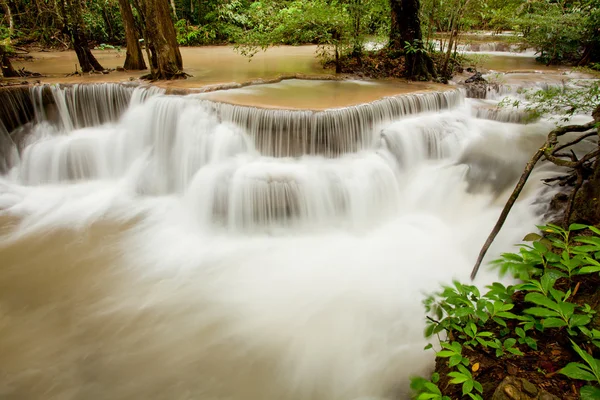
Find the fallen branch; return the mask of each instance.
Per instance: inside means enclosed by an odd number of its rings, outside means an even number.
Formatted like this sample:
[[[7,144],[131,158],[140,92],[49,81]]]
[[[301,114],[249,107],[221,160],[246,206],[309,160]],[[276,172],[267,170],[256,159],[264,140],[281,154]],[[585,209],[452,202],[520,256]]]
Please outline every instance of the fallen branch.
[[[542,156],[544,155],[545,147],[541,147],[534,155],[528,163],[509,199],[504,207],[498,220],[480,252],[478,258],[470,276],[472,281],[475,278],[480,267],[482,261],[489,248],[499,232],[503,225],[512,207],[516,201],[534,167]]]
[[[587,154],[578,161],[573,153],[561,155],[572,160],[566,160],[559,158],[557,152],[581,141],[587,137],[592,136],[592,133],[587,133],[576,139],[563,145],[557,147],[558,141],[558,137],[570,132],[586,132],[595,127],[597,121],[593,121],[583,125],[569,125],[556,128],[549,133],[546,141],[543,146],[539,148],[527,164],[524,171],[502,211],[495,225],[483,246],[476,261],[471,274],[471,280],[475,279],[484,257],[503,225],[510,211],[518,198],[530,175],[533,169],[542,156],[556,165],[576,169],[577,177],[577,181],[574,193],[570,197],[565,214],[565,220],[568,221],[576,193],[583,183],[583,174],[581,170],[584,163],[600,155],[600,148]]]

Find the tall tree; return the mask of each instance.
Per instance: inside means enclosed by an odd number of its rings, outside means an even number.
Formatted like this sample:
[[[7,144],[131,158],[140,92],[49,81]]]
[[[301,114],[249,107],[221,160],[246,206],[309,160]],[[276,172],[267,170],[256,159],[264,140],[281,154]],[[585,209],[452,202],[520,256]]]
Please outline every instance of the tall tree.
[[[390,0],[391,12],[391,26],[389,40],[389,48],[399,53],[403,52],[405,56],[405,75],[411,79],[428,80],[436,76],[435,67],[432,60],[425,50],[423,44],[420,18],[419,14],[420,6],[420,0]]]
[[[14,69],[11,63],[4,45],[0,44],[0,78],[3,77],[7,78],[10,77],[16,77],[20,76],[18,72]]]
[[[8,34],[5,38],[1,37],[0,38],[5,40],[0,41],[0,77],[16,77],[20,75],[13,67],[7,54],[10,47],[11,42],[11,38],[14,33],[14,22],[11,10],[6,0],[0,0],[5,12],[5,16],[8,20],[9,29]]]
[[[143,57],[141,48],[130,3],[128,0],[119,0],[119,5],[124,25],[127,46],[126,55],[124,66],[125,70],[143,70],[147,68]]]
[[[101,71],[104,69],[91,52],[85,32],[85,27],[82,15],[82,9],[81,0],[61,0],[60,9],[63,25],[63,30],[70,38],[77,56],[82,72]]]
[[[141,0],[137,2],[144,20],[145,40],[148,48],[152,51],[151,64],[151,75],[152,79],[174,79],[187,77],[182,71],[183,67],[182,58],[176,38],[176,34],[171,16],[170,8],[168,0]]]

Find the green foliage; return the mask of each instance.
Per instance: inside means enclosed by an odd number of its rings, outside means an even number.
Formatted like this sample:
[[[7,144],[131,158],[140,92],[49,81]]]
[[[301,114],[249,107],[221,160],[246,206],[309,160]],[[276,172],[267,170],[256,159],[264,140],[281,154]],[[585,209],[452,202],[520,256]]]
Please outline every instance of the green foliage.
[[[571,362],[557,372],[573,379],[591,382],[597,385],[600,385],[600,360],[595,358],[591,355],[579,347],[576,343],[571,340],[573,348],[585,363],[575,362]],[[596,399],[600,398],[600,388],[591,385],[582,386],[580,393],[581,399]]]
[[[580,56],[581,41],[586,33],[586,26],[580,22],[586,18],[582,11],[578,9],[565,10],[560,4],[539,1],[531,4],[527,13],[523,14],[518,20],[519,27],[527,43],[538,51],[540,61],[547,64],[565,61],[576,61]]]
[[[497,282],[487,287],[487,292],[482,295],[476,286],[453,282],[453,286],[444,286],[442,291],[428,296],[424,301],[425,308],[429,315],[426,325],[425,336],[438,335],[441,349],[435,354],[438,358],[445,359],[450,370],[446,379],[450,384],[461,385],[462,395],[479,400],[483,394],[482,387],[468,368],[472,364],[468,354],[479,351],[488,354],[491,350],[499,358],[524,356],[524,349],[539,350],[538,342],[533,336],[536,331],[558,330],[570,338],[575,353],[582,361],[569,363],[558,371],[569,378],[586,381],[580,392],[581,399],[597,399],[600,394],[600,361],[592,355],[590,345],[600,351],[600,331],[591,325],[596,311],[588,304],[574,303],[574,278],[589,274],[600,273],[600,229],[580,224],[573,224],[566,229],[551,224],[538,227],[545,237],[538,234],[528,234],[525,239],[532,244],[522,245],[518,253],[506,253],[493,264],[503,273],[510,273],[524,282],[508,288]],[[423,378],[412,378],[411,385],[416,399],[449,399],[437,385],[441,377],[435,373],[429,381]],[[522,314],[513,314],[514,299],[517,294],[523,299]],[[576,235],[585,229],[590,235]],[[590,353],[581,348],[585,343]]]
[[[203,45],[213,43],[216,38],[215,32],[207,27],[200,27],[188,25],[186,20],[181,19],[175,23],[176,36],[179,44],[184,46]]]
[[[265,49],[272,45],[310,43],[322,45],[340,45],[349,39],[347,35],[350,25],[350,21],[347,9],[342,3],[335,1],[330,2],[323,0],[312,1],[302,0],[297,0],[286,3],[282,3],[267,1],[258,1],[251,4],[248,10],[248,25],[236,40],[240,52],[244,55],[251,56],[261,49]]]
[[[86,30],[86,35],[91,41],[105,43],[114,44],[123,43],[125,39],[124,29],[119,7],[116,0],[94,0],[85,4],[88,6],[83,8],[83,18]]]
[[[512,100],[508,98],[503,99],[499,105],[504,107],[509,106],[517,108],[522,108],[527,112],[531,114],[532,118],[553,114],[561,115],[562,121],[567,121],[573,116],[577,114],[590,114],[600,103],[600,85],[598,81],[586,81],[571,82],[571,85],[551,86],[545,90],[533,89],[525,89],[518,91],[525,96],[526,101],[516,100]]]
[[[413,399],[420,400],[451,400],[449,396],[444,396],[441,392],[437,385],[440,377],[438,373],[434,373],[430,380],[420,377],[415,377],[411,378],[410,388],[417,394]]]

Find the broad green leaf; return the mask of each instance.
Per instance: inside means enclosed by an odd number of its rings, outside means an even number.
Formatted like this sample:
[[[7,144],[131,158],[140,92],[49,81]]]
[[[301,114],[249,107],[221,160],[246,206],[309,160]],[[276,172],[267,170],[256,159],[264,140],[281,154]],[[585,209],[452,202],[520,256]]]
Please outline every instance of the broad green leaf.
[[[565,293],[559,290],[551,288],[549,291],[552,297],[557,301],[561,301],[568,296],[565,295]]]
[[[536,316],[541,317],[560,317],[560,313],[541,307],[534,307],[524,310],[525,313]]]
[[[593,273],[600,272],[600,266],[586,266],[579,269],[578,274],[589,274]]]
[[[450,346],[456,353],[461,353],[462,351],[462,347],[460,343],[458,342],[452,342]]]
[[[528,293],[525,297],[525,301],[527,301],[539,305],[543,306],[555,311],[560,311],[559,306],[556,302],[552,300],[540,293]]]
[[[428,393],[420,393],[416,398],[416,400],[429,400],[438,399],[442,396],[440,394]]]
[[[523,356],[525,354],[522,352],[517,348],[510,348],[506,350],[515,355],[519,356]]]
[[[531,348],[534,350],[537,350],[537,343],[534,339],[530,337],[526,337],[525,339],[525,343]]]
[[[592,370],[597,367],[597,360],[595,360],[593,356],[592,356],[588,353],[580,348],[572,339],[571,341],[573,348],[579,355],[588,365]],[[589,367],[585,366],[583,366],[587,369]]]
[[[470,378],[469,377],[459,372],[451,372],[447,375],[453,378],[454,379],[450,380],[450,383],[455,384],[459,384],[464,382],[468,380]]]
[[[562,302],[558,303],[560,310],[561,313],[566,316],[570,316],[574,312],[576,305],[572,303],[568,302]]]
[[[522,239],[523,241],[530,242],[536,241],[542,238],[543,237],[536,233],[529,233]]]
[[[454,313],[456,317],[462,318],[471,314],[473,314],[474,310],[472,308],[466,307],[458,307],[460,308],[456,308]]]
[[[556,274],[555,274],[550,271],[548,271],[542,276],[540,280],[542,288],[545,293],[548,293],[549,289],[553,287],[555,282],[560,277]]]
[[[516,319],[517,317],[516,315],[510,312],[500,312],[496,315],[499,317],[511,319]]]
[[[441,395],[441,392],[439,388],[433,383],[428,381],[424,383],[425,388],[431,392],[436,394]]]
[[[560,261],[560,257],[556,254],[550,252],[545,255],[547,260],[552,263],[556,263],[556,262]]]
[[[569,321],[569,325],[572,327],[584,326],[591,322],[591,318],[587,315],[575,314],[576,315],[572,315]]]
[[[515,333],[520,337],[524,338],[526,336],[525,332],[521,327],[517,327],[515,330]]]
[[[460,354],[456,354],[449,358],[449,366],[452,367],[453,367],[459,364],[462,360],[462,356]]]
[[[456,354],[454,351],[444,350],[437,352],[437,357],[446,358],[450,357]]]
[[[513,253],[503,253],[502,256],[505,259],[511,261],[518,262],[522,262],[523,260],[521,256],[517,254]]]
[[[570,378],[588,381],[595,381],[596,379],[594,375],[587,370],[587,367],[580,363],[571,362],[566,366],[558,371],[560,373]]]
[[[593,245],[600,246],[600,237],[592,236],[579,236],[574,239],[578,242]]]
[[[580,400],[599,400],[600,398],[600,389],[596,387],[589,385],[584,385],[580,390]]]
[[[427,325],[426,330],[425,328],[424,336],[427,338],[431,337],[434,333],[434,331],[436,327],[436,325],[432,323],[432,324]]]
[[[580,224],[574,223],[570,225],[568,229],[569,231],[573,231],[582,230],[588,228],[588,226],[583,224]]]
[[[461,365],[460,364],[457,368],[465,375],[470,378],[472,377],[471,373],[465,366]]]
[[[468,380],[463,384],[462,388],[462,392],[463,396],[464,396],[471,392],[473,388],[473,380]]]
[[[547,247],[543,244],[539,242],[534,242],[533,245],[534,249],[540,254],[543,255],[547,253],[549,251]]]
[[[542,325],[545,328],[555,328],[567,326],[567,324],[564,320],[557,318],[547,318],[543,320]]]

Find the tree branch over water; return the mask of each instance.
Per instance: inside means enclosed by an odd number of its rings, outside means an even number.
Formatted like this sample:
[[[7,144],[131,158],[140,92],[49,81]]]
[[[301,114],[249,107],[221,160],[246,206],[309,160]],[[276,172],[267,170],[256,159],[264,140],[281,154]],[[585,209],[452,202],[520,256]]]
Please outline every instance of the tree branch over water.
[[[584,163],[593,159],[600,155],[600,148],[587,154],[579,160],[568,160],[562,159],[557,152],[573,145],[598,132],[596,126],[597,120],[583,125],[571,125],[559,127],[553,130],[548,134],[546,142],[540,147],[527,164],[516,186],[504,207],[495,225],[483,246],[480,252],[471,274],[471,280],[475,279],[481,264],[489,248],[495,239],[502,227],[509,213],[519,196],[537,162],[543,157],[556,165],[563,166],[575,169],[577,174],[577,183],[570,197],[565,213],[564,220],[567,224],[572,210],[572,205],[575,199],[577,192],[583,183],[583,174],[581,170]],[[559,137],[571,132],[586,132],[586,133],[571,141],[563,145],[556,147]],[[587,132],[596,127],[596,132]],[[564,158],[570,155],[563,155]]]

